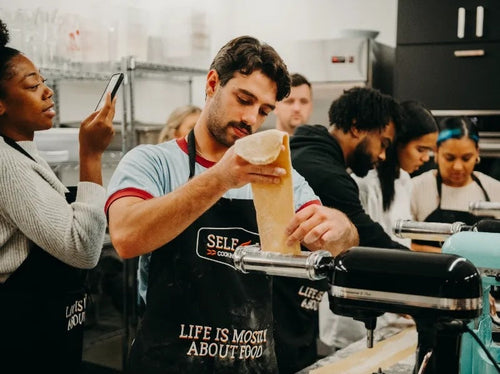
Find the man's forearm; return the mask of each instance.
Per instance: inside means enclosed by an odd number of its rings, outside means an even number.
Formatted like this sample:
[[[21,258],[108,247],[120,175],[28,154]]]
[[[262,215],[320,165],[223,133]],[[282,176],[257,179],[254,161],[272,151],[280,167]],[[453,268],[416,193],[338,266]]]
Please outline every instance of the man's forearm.
[[[194,178],[184,185],[166,195],[148,200],[144,200],[133,197],[125,197],[117,200],[109,207],[109,231],[114,246],[122,257],[130,258],[150,252],[169,242],[176,237],[220,199],[226,191],[224,186],[207,171]]]

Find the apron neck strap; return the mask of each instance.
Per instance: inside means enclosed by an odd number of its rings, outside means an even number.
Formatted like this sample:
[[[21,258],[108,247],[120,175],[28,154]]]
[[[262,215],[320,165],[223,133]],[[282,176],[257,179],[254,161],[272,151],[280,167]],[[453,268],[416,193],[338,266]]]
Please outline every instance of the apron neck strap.
[[[481,189],[485,197],[486,201],[488,201],[489,203],[490,199],[489,196],[479,179],[473,172],[471,176],[472,178],[478,185]]]
[[[436,177],[437,187],[439,199],[439,209],[441,206],[441,202],[442,182],[442,178],[440,174],[439,169],[437,169],[437,173]],[[471,175],[472,180],[476,183],[477,183],[480,188],[482,191],[485,197],[486,201],[490,201],[489,195],[488,194],[484,188],[482,184],[478,178],[473,172]]]
[[[437,169],[436,179],[438,195],[439,199],[439,208],[441,204],[442,186],[442,178],[440,174],[439,169]]]
[[[37,161],[27,152],[16,142],[12,139],[2,134],[0,134],[0,135],[4,140],[6,144],[7,144],[35,162]]]
[[[189,179],[190,179],[194,176],[195,172],[196,150],[196,143],[195,138],[194,129],[193,129],[189,132],[187,141],[188,145],[189,168]]]

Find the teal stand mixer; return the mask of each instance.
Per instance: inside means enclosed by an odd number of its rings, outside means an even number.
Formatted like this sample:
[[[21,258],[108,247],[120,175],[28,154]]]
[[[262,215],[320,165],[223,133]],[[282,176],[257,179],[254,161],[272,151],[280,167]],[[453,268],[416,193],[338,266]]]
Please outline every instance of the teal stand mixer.
[[[483,307],[481,315],[467,325],[477,336],[481,343],[476,341],[472,335],[466,333],[462,335],[462,344],[460,358],[460,374],[490,374],[499,373],[498,369],[492,362],[492,358],[496,363],[500,363],[500,345],[493,340],[493,324],[490,312],[489,294],[492,287],[500,286],[500,220],[487,219],[479,221],[475,226],[467,226],[460,222],[449,224],[406,221],[398,221],[394,228],[395,234],[400,237],[428,240],[443,240],[442,253],[458,255],[468,259],[478,270],[481,275],[483,294]],[[482,343],[489,354],[481,347]]]
[[[488,299],[492,286],[500,286],[500,234],[484,232],[460,232],[452,236],[443,243],[442,250],[443,253],[457,254],[466,258],[474,264],[481,274],[483,293],[483,308],[481,316],[470,323],[469,327],[473,330],[497,363],[500,362],[500,345],[492,340],[492,332],[493,322],[490,314],[489,299]],[[462,336],[461,373],[480,374],[490,374],[499,373],[483,350],[470,334],[465,334]]]

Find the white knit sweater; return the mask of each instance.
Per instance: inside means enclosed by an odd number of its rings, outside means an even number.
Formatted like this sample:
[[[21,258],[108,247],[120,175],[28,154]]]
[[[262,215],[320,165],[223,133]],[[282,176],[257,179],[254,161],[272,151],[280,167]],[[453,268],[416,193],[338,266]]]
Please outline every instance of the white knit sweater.
[[[39,156],[34,142],[28,141],[18,142],[37,162],[30,159],[17,150],[6,144],[0,136],[0,282],[4,282],[19,266],[26,258],[29,252],[30,241],[35,243],[52,255],[65,263],[78,268],[92,268],[97,264],[103,243],[106,225],[104,210],[105,190],[102,186],[89,182],[78,183],[76,202],[68,204],[65,199],[66,188],[53,172],[45,160]]]

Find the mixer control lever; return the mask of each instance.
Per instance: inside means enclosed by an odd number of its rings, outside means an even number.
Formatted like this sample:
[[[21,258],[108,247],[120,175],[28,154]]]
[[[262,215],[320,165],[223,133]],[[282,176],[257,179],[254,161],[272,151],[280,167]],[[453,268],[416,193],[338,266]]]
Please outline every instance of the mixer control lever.
[[[369,318],[365,320],[364,321],[367,332],[367,348],[373,348],[374,336],[374,330],[376,326],[376,317],[372,317],[374,318]]]

